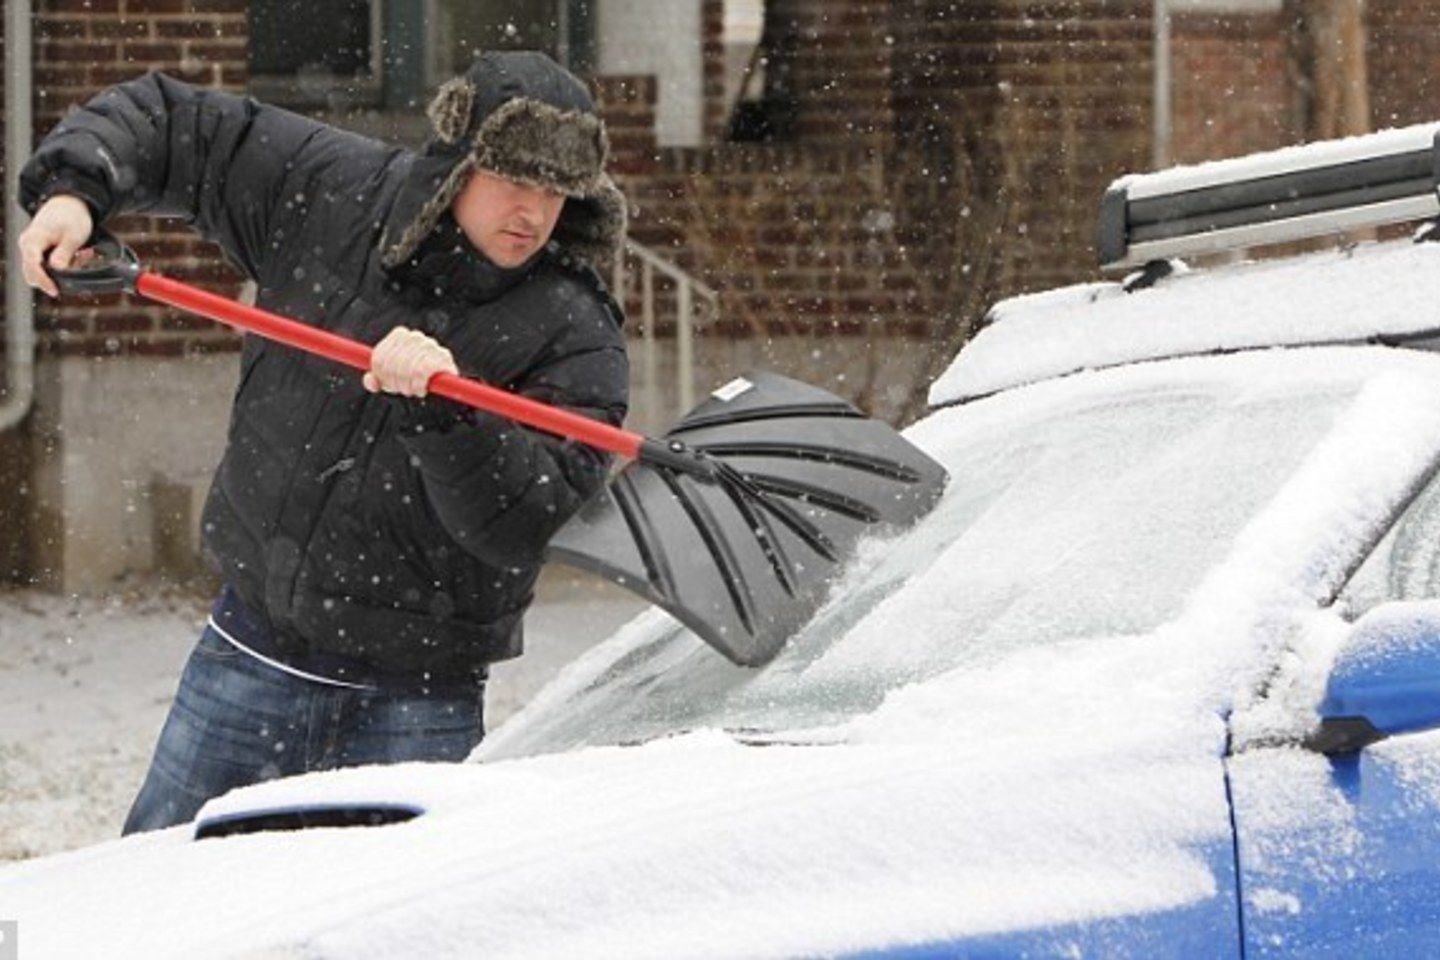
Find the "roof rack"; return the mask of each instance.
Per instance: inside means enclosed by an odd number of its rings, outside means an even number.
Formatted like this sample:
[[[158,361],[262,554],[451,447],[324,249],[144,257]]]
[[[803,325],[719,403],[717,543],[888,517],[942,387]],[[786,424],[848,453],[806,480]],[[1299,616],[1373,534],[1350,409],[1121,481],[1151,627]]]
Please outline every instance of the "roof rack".
[[[1351,230],[1440,216],[1440,122],[1371,134],[1116,179],[1104,194],[1099,221],[1098,253],[1102,270],[1121,270],[1169,258],[1257,247]]]

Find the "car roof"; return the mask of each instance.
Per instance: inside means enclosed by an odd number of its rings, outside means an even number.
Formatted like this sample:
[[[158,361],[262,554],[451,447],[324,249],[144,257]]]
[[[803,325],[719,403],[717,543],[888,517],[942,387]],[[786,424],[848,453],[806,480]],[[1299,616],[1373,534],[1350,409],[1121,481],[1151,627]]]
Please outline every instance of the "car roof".
[[[1430,318],[1440,285],[1435,244],[1440,228],[1440,123],[1431,123],[1119,177],[1101,197],[1096,226],[1098,266],[1107,274],[1138,270],[1120,282],[1082,284],[1002,301],[987,316],[981,330],[930,388],[931,406],[950,406],[1013,387],[1082,371],[1152,360],[1275,347],[1371,343],[1431,346],[1440,339],[1440,325]],[[1377,236],[1395,237],[1398,224],[1427,222],[1414,233],[1414,241],[1373,242]],[[1294,256],[1297,241],[1329,242],[1334,249]],[[1198,257],[1221,266],[1196,272],[1178,257]],[[1283,258],[1241,262],[1260,247],[1279,252]]]
[[[1351,246],[1282,259],[1246,262],[1204,270],[1180,269],[1148,287],[1127,291],[1125,282],[1086,283],[1002,301],[991,310],[985,326],[932,385],[928,400],[933,407],[953,405],[1015,387],[1077,372],[1158,359],[1267,348],[1318,345],[1409,342],[1440,334],[1435,308],[1440,301],[1440,245],[1402,240]]]

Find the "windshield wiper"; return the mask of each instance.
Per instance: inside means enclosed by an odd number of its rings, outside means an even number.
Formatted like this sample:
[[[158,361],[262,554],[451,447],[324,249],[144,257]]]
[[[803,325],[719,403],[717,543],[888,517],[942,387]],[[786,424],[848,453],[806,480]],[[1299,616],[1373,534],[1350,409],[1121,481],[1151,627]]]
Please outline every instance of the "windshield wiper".
[[[836,728],[819,728],[808,730],[777,731],[755,727],[725,727],[718,730],[740,745],[758,747],[781,746],[840,746],[848,742],[844,734]],[[636,739],[620,741],[617,745],[624,747],[635,747],[662,740],[716,730],[710,727],[694,727],[660,733]]]

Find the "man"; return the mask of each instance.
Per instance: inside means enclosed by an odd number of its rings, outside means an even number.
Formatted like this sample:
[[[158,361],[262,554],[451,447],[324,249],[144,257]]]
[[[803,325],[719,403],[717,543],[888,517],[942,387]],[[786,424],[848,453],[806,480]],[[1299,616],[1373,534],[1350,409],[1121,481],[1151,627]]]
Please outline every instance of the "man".
[[[619,313],[590,264],[613,253],[623,236],[625,202],[603,170],[608,143],[590,96],[575,78],[539,53],[491,53],[442,88],[428,110],[434,133],[421,154],[377,143],[265,105],[152,75],[109,89],[69,116],[45,139],[22,174],[22,196],[34,218],[18,241],[27,282],[55,296],[46,268],[65,268],[107,217],[124,211],[184,217],[258,284],[258,305],[375,345],[372,368],[362,377],[289,348],[246,337],[227,443],[203,513],[203,543],[225,585],[186,668],[148,774],[124,827],[127,833],[189,821],[206,800],[234,787],[278,776],[361,763],[462,759],[483,737],[483,690],[489,664],[521,653],[521,627],[547,539],[605,479],[606,456],[425,394],[436,372],[459,372],[619,425],[626,411],[628,371]]]

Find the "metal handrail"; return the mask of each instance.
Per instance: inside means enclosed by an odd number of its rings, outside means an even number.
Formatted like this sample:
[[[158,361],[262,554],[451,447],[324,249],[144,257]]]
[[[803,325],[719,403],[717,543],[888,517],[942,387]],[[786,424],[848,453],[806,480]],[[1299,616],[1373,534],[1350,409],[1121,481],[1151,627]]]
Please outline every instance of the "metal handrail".
[[[680,414],[689,411],[694,405],[694,333],[696,326],[695,299],[697,295],[708,304],[710,318],[718,316],[719,296],[715,290],[649,248],[627,238],[622,254],[614,259],[612,289],[617,300],[624,304],[627,290],[626,259],[631,256],[640,261],[640,286],[642,357],[645,409],[653,413],[659,409],[658,390],[658,349],[656,332],[654,274],[657,269],[676,285],[676,379]]]

